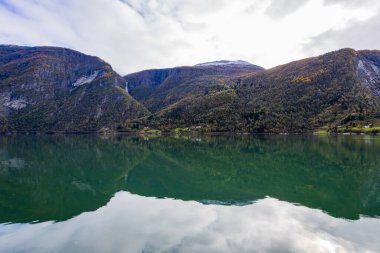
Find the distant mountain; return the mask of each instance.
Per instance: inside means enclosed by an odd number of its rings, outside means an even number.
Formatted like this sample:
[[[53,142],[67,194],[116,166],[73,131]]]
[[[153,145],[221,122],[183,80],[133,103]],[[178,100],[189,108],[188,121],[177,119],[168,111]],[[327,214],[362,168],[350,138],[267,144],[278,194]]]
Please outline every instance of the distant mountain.
[[[138,96],[134,96],[149,108],[149,102],[154,98],[154,103],[159,110],[147,123],[156,127],[202,126],[209,131],[283,132],[299,132],[308,131],[321,127],[333,129],[341,125],[345,125],[357,122],[371,122],[380,118],[379,107],[380,85],[380,51],[357,51],[350,49],[344,49],[317,57],[297,61],[267,70],[261,70],[224,76],[212,75],[212,80],[191,76],[184,77],[174,73],[170,78],[177,81],[175,90],[162,85],[159,92],[142,99]],[[185,95],[182,91],[189,87],[196,79],[196,87],[203,87],[197,89],[191,88]],[[140,79],[134,79],[133,83],[139,83]],[[178,98],[173,101],[168,100],[174,96]],[[182,92],[182,96],[177,95]]]
[[[148,110],[129,95],[125,88],[125,80],[112,70],[111,66],[99,58],[87,55],[68,49],[49,47],[0,46],[0,131],[32,132],[37,131],[53,131],[74,132],[124,129],[126,121],[149,115]]]
[[[208,62],[197,64],[194,66],[231,66],[231,67],[235,66],[244,67],[250,67],[254,66],[254,65],[248,62],[240,60],[235,61],[221,60],[220,61],[216,61]]]
[[[264,68],[242,61],[218,61],[214,62],[204,63],[193,66],[180,67],[164,69],[157,69],[147,70],[131,74],[124,77],[128,85],[128,89],[131,95],[148,108],[151,112],[155,113],[183,99],[195,96],[202,96],[212,91],[224,90],[228,84],[232,79],[242,75],[259,72],[264,70]]]

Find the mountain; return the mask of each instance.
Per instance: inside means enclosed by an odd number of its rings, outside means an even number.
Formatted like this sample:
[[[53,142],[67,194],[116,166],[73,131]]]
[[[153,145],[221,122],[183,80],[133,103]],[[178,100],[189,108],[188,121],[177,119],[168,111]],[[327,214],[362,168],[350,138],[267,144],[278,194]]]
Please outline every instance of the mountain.
[[[263,68],[243,61],[215,61],[191,66],[162,69],[147,70],[131,74],[124,77],[128,85],[128,89],[131,95],[139,101],[153,113],[155,113],[184,99],[192,97],[202,96],[212,91],[217,91],[224,90],[232,79],[245,74],[259,72],[264,70]]]
[[[130,94],[149,108],[152,104],[160,106],[155,106],[154,115],[145,123],[160,128],[189,127],[193,126],[202,127],[206,131],[284,132],[302,132],[309,131],[323,127],[334,130],[341,126],[379,122],[380,116],[379,110],[380,84],[380,51],[356,51],[352,49],[343,49],[316,57],[293,62],[266,70],[241,72],[237,71],[233,74],[219,75],[209,75],[205,78],[172,72],[170,78],[172,86],[165,85],[169,82],[162,78],[151,86],[146,86],[147,82],[141,77],[154,73],[163,73],[158,70],[139,73],[127,76],[126,80],[133,76],[134,87]],[[153,87],[153,93],[146,96],[136,96],[133,90],[138,90],[137,83],[142,87]],[[217,69],[226,67],[216,65],[206,66]],[[174,96],[175,100],[169,100]]]
[[[68,49],[52,47],[38,47],[0,46],[0,132],[32,132],[51,131],[74,132],[88,132],[104,130],[124,130],[126,121],[150,115],[148,110],[127,93],[124,79],[112,70],[111,66],[99,58],[87,55]]]
[[[240,116],[247,121],[246,126],[256,129],[284,131],[293,131],[308,130],[323,126],[336,127],[357,121],[364,121],[379,117],[380,65],[380,51],[357,51],[350,49],[343,49],[320,56],[290,63],[271,69],[264,73],[244,78],[241,83],[237,85],[237,92],[239,97],[246,105],[241,110]]]
[[[327,129],[331,131],[340,131],[348,128],[352,129],[369,124],[380,125],[380,51],[344,49],[278,66],[267,70],[244,61],[219,61],[202,63],[192,66],[147,70],[121,77],[112,68],[109,64],[98,58],[68,49],[52,47],[23,47],[2,45],[0,49],[0,132],[72,132],[137,131],[147,127],[169,131],[178,128],[192,128],[198,131],[223,131],[265,133],[274,132],[309,132],[318,129]]]

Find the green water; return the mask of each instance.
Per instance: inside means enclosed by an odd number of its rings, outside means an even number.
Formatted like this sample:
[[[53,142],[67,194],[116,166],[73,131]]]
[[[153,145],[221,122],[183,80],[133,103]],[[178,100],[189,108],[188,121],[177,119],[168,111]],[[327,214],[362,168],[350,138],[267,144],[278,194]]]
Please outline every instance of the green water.
[[[0,252],[256,252],[300,252],[304,249],[297,239],[301,235],[305,237],[305,246],[316,242],[314,236],[321,232],[331,237],[321,238],[333,249],[376,252],[380,247],[376,235],[380,230],[380,137],[362,136],[282,136],[174,138],[166,137],[146,139],[136,137],[54,136],[0,137],[0,224]],[[253,231],[241,233],[245,239],[255,243],[255,250],[240,238],[230,237],[245,229],[252,229],[255,223],[262,231],[255,237]],[[288,227],[287,232],[295,236],[286,242],[278,241],[274,227]],[[216,233],[205,237],[201,228],[212,223]],[[294,220],[304,231],[291,231],[288,220]],[[345,234],[347,226],[364,237]],[[314,246],[317,252],[325,243]],[[218,220],[204,220],[214,215]],[[145,233],[146,227],[153,231],[157,233]],[[114,233],[126,235],[119,239]],[[61,234],[52,231],[67,231]],[[266,224],[256,224],[268,220]],[[182,238],[174,239],[182,233]]]

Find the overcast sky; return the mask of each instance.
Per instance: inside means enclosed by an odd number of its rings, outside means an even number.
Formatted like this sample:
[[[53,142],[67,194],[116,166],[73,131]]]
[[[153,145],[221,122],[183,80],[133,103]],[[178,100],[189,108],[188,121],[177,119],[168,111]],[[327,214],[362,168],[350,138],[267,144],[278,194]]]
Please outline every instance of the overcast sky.
[[[71,48],[89,54],[98,56],[110,63],[121,75],[145,69],[187,65],[216,60],[244,60],[268,68],[291,61],[346,47],[358,49],[380,49],[380,0],[374,0],[155,0],[0,0],[0,43],[35,46],[44,45],[51,45]]]

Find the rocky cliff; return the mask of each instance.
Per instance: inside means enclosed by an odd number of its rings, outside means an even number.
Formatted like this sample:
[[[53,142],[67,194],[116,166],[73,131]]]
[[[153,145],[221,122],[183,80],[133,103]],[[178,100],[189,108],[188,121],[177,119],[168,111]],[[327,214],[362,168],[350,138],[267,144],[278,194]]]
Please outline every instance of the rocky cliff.
[[[114,72],[110,65],[96,57],[86,55],[69,49],[49,47],[0,46],[0,130],[10,132],[15,131],[19,132],[50,131],[75,132],[87,132],[125,129],[127,120],[143,117],[149,114],[148,110],[127,93],[124,79]]]

